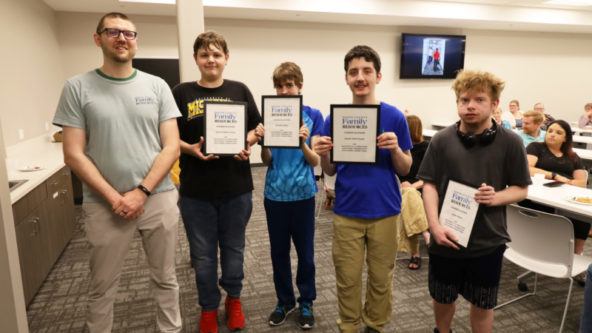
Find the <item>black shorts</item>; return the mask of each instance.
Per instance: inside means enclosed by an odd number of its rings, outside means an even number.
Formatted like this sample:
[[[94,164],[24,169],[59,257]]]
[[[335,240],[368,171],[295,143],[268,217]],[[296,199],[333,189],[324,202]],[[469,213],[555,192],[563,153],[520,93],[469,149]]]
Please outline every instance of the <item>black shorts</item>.
[[[430,254],[429,267],[429,289],[431,297],[437,302],[443,304],[450,304],[455,302],[459,293],[468,301],[472,304],[483,309],[493,309],[497,304],[497,296],[502,266],[503,254],[506,249],[506,245],[501,245],[490,253],[483,256],[468,258],[455,258],[443,257],[438,255]]]

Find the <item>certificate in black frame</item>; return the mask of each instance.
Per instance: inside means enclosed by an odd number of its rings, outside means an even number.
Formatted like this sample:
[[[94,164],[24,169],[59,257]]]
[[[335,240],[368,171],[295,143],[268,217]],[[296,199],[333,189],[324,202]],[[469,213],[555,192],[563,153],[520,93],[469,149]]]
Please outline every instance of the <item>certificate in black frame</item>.
[[[247,149],[247,102],[236,102],[214,101],[205,101],[204,104],[204,142],[202,150],[205,155],[209,155],[211,154],[219,156],[232,156],[240,154],[241,151]],[[235,152],[222,153],[218,153],[208,150],[208,144],[207,146],[208,138],[208,120],[212,115],[212,111],[207,109],[213,105],[242,105],[242,112],[239,111],[238,114],[242,114],[243,124],[243,137],[241,149]]]
[[[380,134],[379,132],[380,124],[380,104],[330,104],[330,117],[331,121],[330,126],[331,132],[331,136],[333,143],[333,147],[331,150],[330,159],[331,163],[343,163],[366,164],[376,164],[378,155],[377,138]],[[362,121],[364,117],[370,116],[374,115],[376,124],[375,134],[373,142],[371,143],[374,147],[373,152],[374,152],[372,160],[368,160],[336,159],[335,156],[335,148],[341,144],[335,142],[336,135],[335,134],[335,123],[339,118],[343,126],[344,120],[341,118],[335,116],[343,109],[345,113],[345,109],[360,109],[360,113],[355,115],[353,119],[348,120],[352,129],[359,129],[363,130]],[[362,109],[366,109],[366,115]]]
[[[268,105],[271,103],[266,103],[266,100],[277,99],[288,99],[297,100],[299,106],[298,107],[299,112],[298,117],[298,121],[296,134],[296,138],[290,138],[293,140],[289,144],[283,145],[274,144],[273,142],[268,143],[266,139],[272,136],[268,135],[263,136],[262,143],[263,148],[300,148],[301,142],[299,134],[299,130],[301,126],[302,122],[303,114],[302,116],[303,108],[303,99],[302,95],[262,95],[262,119],[264,126],[266,126],[266,122],[265,122],[267,111],[266,105]],[[266,132],[269,130],[273,130],[271,128],[265,127]],[[284,111],[290,111],[289,109]]]

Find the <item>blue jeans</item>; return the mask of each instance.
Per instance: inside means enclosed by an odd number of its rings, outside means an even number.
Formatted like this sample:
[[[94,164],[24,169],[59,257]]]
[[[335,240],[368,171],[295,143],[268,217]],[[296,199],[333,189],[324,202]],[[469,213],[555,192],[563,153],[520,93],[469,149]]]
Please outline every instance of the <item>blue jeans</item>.
[[[585,289],[584,303],[581,320],[579,332],[582,333],[592,332],[592,264],[588,268]]]
[[[189,243],[191,260],[195,271],[195,275],[200,305],[204,311],[212,311],[217,309],[220,302],[221,296],[218,286],[218,245],[220,249],[220,262],[222,274],[219,284],[231,298],[240,298],[244,273],[243,269],[245,242],[245,230],[252,211],[252,193],[248,192],[231,198],[215,200],[202,200],[189,197],[181,196],[180,203],[181,212]]]
[[[294,305],[296,301],[292,281],[290,254],[291,240],[293,241],[298,257],[296,282],[300,295],[297,302],[311,304],[316,297],[314,253],[315,209],[315,199],[313,197],[305,200],[286,202],[282,202],[265,199],[264,204],[266,212],[268,229],[270,241],[274,283],[279,305]]]

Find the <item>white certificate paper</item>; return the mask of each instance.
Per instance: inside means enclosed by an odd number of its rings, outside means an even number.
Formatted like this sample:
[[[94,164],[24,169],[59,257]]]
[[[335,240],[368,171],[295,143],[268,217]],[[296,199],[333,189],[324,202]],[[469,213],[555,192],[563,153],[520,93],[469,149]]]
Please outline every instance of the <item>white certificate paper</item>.
[[[377,153],[377,141],[380,110],[380,105],[331,105],[331,132],[333,144],[333,148],[331,152],[331,163],[376,163]]]
[[[474,199],[475,194],[478,189],[450,180],[448,184],[439,218],[440,225],[448,227],[458,239],[457,243],[465,248],[467,247],[475,219],[478,211],[479,205]]]
[[[205,120],[204,124],[205,128],[205,148],[204,150],[206,155],[212,154],[217,155],[236,155],[246,148],[246,103],[234,102],[205,102]]]
[[[263,147],[289,148],[300,148],[300,138],[299,134],[302,121],[302,95],[297,96],[262,96],[263,121],[265,129],[265,134],[263,138]]]

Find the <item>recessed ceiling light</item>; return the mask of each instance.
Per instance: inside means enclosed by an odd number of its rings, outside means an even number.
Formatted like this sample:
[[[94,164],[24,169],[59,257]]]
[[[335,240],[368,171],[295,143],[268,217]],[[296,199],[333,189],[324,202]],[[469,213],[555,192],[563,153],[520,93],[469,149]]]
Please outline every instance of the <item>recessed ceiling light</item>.
[[[592,0],[550,0],[545,2],[545,4],[556,5],[578,6],[592,6]]]
[[[143,3],[162,4],[167,4],[172,5],[176,4],[176,0],[119,0],[119,2],[124,2]]]

